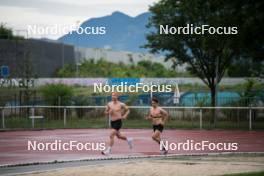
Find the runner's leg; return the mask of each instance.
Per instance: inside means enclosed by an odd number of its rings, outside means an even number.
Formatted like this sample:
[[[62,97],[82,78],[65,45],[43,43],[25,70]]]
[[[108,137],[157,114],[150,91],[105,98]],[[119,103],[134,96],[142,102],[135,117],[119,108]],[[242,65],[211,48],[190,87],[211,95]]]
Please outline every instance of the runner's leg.
[[[114,129],[113,128],[109,136],[109,145],[106,150],[101,152],[103,155],[107,155],[111,153],[112,146],[114,145],[114,137],[115,137],[117,133],[118,132]]]
[[[152,136],[152,139],[158,143],[159,145],[161,140],[160,136],[161,132],[159,130],[155,130],[155,131]]]
[[[114,129],[112,129],[112,130],[109,137],[110,138],[109,141],[109,145],[111,148],[114,144],[114,137],[117,135],[118,131]]]
[[[127,137],[123,135],[122,135],[120,131],[119,130],[116,134],[117,138],[121,139],[122,140],[127,140]]]
[[[118,131],[116,135],[117,137],[118,138],[122,140],[126,140],[128,144],[130,149],[134,148],[133,147],[132,143],[133,139],[131,138],[127,138],[126,136],[122,135],[120,131]]]
[[[161,137],[161,132],[159,130],[155,130],[155,131],[152,136],[152,139],[158,143],[160,146],[161,139],[160,135]],[[162,154],[167,154],[168,152],[164,147],[164,145],[161,150],[162,152]]]

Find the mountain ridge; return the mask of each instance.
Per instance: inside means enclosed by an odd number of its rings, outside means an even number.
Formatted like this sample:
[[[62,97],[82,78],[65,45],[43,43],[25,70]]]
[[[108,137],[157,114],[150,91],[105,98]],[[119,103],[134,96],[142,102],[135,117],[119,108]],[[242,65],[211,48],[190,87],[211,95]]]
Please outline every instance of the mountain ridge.
[[[79,34],[75,31],[72,32],[72,34],[69,33],[59,38],[58,41],[64,43],[82,47],[95,48],[103,48],[110,47],[112,50],[117,51],[143,52],[147,52],[147,49],[141,48],[146,42],[145,35],[151,31],[146,26],[148,22],[148,18],[151,16],[151,12],[145,12],[134,17],[132,17],[124,13],[118,11],[114,11],[111,15],[107,15],[102,17],[95,18],[91,18],[83,22],[83,23],[79,26],[83,28],[88,27],[105,27],[107,33],[103,35],[93,34]]]

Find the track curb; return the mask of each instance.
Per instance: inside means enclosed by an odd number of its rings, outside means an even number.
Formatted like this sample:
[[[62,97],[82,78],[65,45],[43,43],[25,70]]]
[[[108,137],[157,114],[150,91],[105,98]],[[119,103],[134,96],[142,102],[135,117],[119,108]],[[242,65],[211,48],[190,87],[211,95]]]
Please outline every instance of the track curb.
[[[81,159],[65,160],[58,160],[43,162],[38,162],[24,163],[12,164],[8,164],[0,165],[0,168],[17,167],[39,165],[55,164],[62,163],[78,162],[93,161],[112,160],[119,160],[138,159],[157,158],[167,158],[181,156],[210,156],[227,155],[236,154],[234,155],[241,154],[264,154],[264,152],[215,152],[213,153],[199,153],[181,154],[177,154],[157,155],[146,155],[136,156],[138,155],[130,156],[113,156],[97,157],[93,157]]]

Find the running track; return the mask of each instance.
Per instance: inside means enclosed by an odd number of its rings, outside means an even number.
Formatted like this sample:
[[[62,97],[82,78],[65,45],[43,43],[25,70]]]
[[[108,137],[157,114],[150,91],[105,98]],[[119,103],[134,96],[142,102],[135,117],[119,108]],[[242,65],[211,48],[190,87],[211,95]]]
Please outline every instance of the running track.
[[[72,160],[80,160],[85,159],[106,157],[101,155],[99,151],[74,150],[70,151],[36,151],[28,150],[28,141],[34,141],[47,143],[48,142],[53,142],[60,139],[62,143],[71,141],[75,141],[83,143],[100,142],[105,142],[108,138],[109,130],[105,129],[64,129],[62,130],[25,131],[20,131],[0,132],[0,165],[8,165],[39,162],[51,162],[55,160],[59,161]],[[238,150],[234,152],[264,152],[264,131],[222,131],[184,130],[165,130],[163,134],[163,139],[173,143],[184,142],[189,139],[196,142],[207,141],[214,143],[225,142],[238,143]],[[136,156],[159,155],[159,146],[151,140],[152,131],[149,129],[122,129],[123,134],[134,138],[134,148],[130,151],[126,142],[116,139],[115,144],[112,150],[112,157],[127,156]],[[171,154],[187,154],[217,152],[231,152],[229,151],[220,151],[216,150],[212,151],[206,150],[202,151],[192,150],[187,151],[185,150],[177,150],[168,152]]]

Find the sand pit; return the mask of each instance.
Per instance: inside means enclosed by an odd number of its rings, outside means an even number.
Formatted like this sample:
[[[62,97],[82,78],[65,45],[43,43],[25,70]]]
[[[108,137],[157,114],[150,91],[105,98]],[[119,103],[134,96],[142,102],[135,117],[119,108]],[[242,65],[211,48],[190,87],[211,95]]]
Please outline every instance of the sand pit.
[[[234,173],[248,172],[263,171],[264,165],[264,156],[258,157],[246,157],[240,156],[238,157],[203,157],[187,158],[186,160],[182,159],[166,159],[144,160],[137,160],[121,163],[114,163],[114,161],[104,164],[91,166],[73,167],[39,173],[26,174],[29,176],[72,176],[76,175],[81,176],[114,176],[118,175],[127,176],[158,176],[160,175],[173,176],[177,175],[182,176],[190,176],[194,175],[199,176],[220,175]]]

